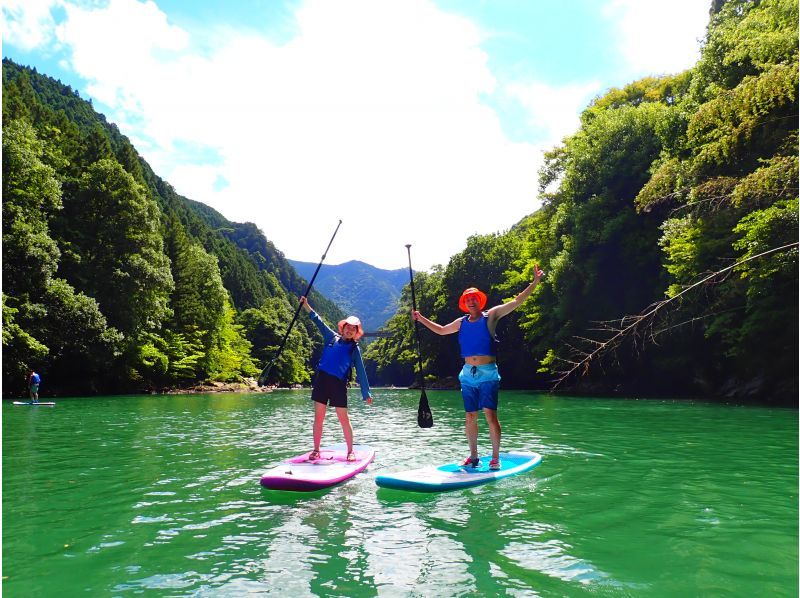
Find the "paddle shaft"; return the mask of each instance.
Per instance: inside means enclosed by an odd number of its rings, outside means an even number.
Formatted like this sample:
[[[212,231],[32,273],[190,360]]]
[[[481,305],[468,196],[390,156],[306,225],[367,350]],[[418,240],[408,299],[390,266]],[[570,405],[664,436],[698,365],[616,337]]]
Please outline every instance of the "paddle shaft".
[[[258,381],[259,385],[263,385],[263,382],[278,358],[281,354],[290,333],[298,317],[300,310],[302,307],[302,303],[299,303],[292,319],[288,327],[280,345],[275,355],[262,372]],[[307,286],[303,296],[308,297],[321,266],[324,261],[342,222],[340,219],[336,228]]]
[[[420,381],[421,387],[424,392],[424,380],[422,372],[421,345],[419,331],[419,323],[415,318],[414,323],[414,328],[418,352],[418,369],[420,376]],[[413,273],[411,262],[410,249],[411,245],[407,244],[406,246],[408,253],[409,270],[412,299],[412,307],[414,311],[417,311],[414,282]]]

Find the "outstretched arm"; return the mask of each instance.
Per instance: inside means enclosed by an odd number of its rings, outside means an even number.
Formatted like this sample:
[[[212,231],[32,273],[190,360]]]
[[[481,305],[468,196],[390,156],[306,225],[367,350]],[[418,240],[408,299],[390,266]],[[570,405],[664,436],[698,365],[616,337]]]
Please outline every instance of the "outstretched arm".
[[[306,297],[301,296],[299,300],[304,309],[310,316],[310,320],[315,324],[322,334],[324,342],[327,343],[335,336],[335,332],[326,325],[315,311],[313,310],[308,302]]]
[[[488,311],[488,315],[490,322],[495,322],[513,311],[525,301],[539,282],[544,273],[543,271],[539,269],[538,264],[534,264],[534,278],[532,282],[512,300],[506,303],[493,307]]]
[[[461,318],[459,318],[450,323],[443,326],[430,320],[422,315],[419,311],[412,311],[412,318],[421,323],[427,328],[433,332],[440,335],[448,335],[457,332],[460,328]]]

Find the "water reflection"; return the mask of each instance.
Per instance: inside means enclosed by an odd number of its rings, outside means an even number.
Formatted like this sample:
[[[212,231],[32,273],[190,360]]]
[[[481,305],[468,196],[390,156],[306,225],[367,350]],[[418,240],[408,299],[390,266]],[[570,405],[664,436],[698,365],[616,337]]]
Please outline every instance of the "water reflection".
[[[310,447],[312,412],[306,391],[258,395],[106,398],[60,401],[58,414],[35,417],[3,408],[4,588],[10,595],[113,595],[144,592],[178,596],[231,596],[274,593],[290,596],[525,595],[681,595],[686,593],[797,596],[797,412],[789,412],[786,423],[779,412],[687,404],[564,399],[507,392],[502,396],[503,448],[540,452],[544,463],[532,472],[483,486],[441,494],[419,494],[376,487],[376,474],[464,458],[465,442],[459,393],[428,392],[436,425],[427,431],[416,427],[417,392],[376,391],[376,404],[367,409],[354,393],[352,417],[357,441],[375,447],[377,458],[365,472],[337,487],[311,494],[267,491],[257,484],[262,470]],[[329,417],[323,443],[341,442],[338,423]],[[489,447],[488,433],[482,425],[479,445]],[[758,461],[744,447],[759,447]]]

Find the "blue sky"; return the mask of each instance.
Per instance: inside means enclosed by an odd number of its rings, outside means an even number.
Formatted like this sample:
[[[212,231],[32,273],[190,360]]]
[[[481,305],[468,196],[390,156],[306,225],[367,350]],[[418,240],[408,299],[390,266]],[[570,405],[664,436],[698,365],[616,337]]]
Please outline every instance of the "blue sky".
[[[356,259],[387,269],[407,266],[406,243],[411,243],[415,268],[426,269],[464,249],[468,235],[504,231],[538,207],[537,174],[544,153],[577,129],[579,114],[595,96],[642,77],[678,72],[695,64],[708,18],[709,0],[439,0],[193,0],[3,0],[3,55],[69,84],[126,134],[155,171],[186,197],[209,204],[233,221],[254,221],[288,258],[317,262],[339,219],[344,221],[327,258],[329,264]]]

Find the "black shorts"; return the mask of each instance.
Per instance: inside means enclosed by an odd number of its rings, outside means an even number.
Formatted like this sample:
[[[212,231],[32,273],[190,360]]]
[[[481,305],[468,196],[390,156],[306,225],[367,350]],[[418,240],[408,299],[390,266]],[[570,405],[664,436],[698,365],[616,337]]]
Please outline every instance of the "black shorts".
[[[311,399],[316,402],[327,405],[328,404],[335,407],[340,407],[347,408],[347,387],[345,381],[324,371],[320,370],[317,375],[312,392]]]

